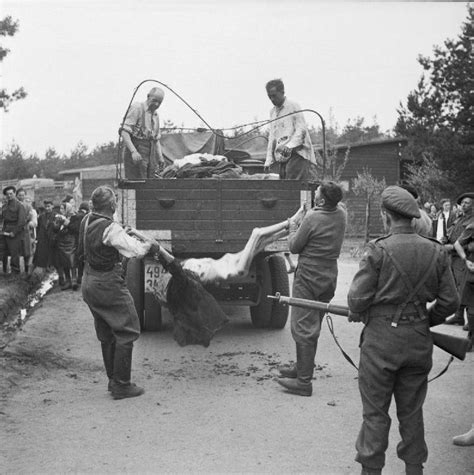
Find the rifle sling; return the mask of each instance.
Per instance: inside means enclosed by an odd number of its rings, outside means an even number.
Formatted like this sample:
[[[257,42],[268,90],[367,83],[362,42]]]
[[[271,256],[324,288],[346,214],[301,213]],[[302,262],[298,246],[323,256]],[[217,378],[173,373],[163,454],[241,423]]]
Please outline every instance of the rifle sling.
[[[392,320],[392,326],[397,327],[403,311],[409,303],[413,303],[417,310],[420,319],[423,320],[427,318],[426,315],[418,298],[418,292],[428,279],[436,264],[439,250],[438,246],[434,246],[433,252],[427,268],[423,273],[421,278],[415,286],[410,278],[394,255],[390,249],[388,249],[381,241],[380,245],[383,250],[387,253],[387,255],[400,275],[401,279],[408,291],[408,295],[402,304],[400,304]]]

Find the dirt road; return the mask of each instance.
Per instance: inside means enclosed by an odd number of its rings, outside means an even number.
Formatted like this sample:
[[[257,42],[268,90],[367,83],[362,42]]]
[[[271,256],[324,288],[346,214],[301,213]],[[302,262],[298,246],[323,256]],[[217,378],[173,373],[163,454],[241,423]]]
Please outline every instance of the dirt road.
[[[209,348],[179,346],[172,340],[169,323],[163,333],[143,333],[136,345],[133,367],[133,379],[146,388],[145,396],[115,402],[106,391],[107,381],[102,366],[99,345],[95,337],[92,319],[78,292],[53,290],[1,355],[2,391],[0,461],[1,473],[94,473],[237,472],[355,474],[361,471],[354,459],[354,444],[361,421],[361,410],[355,370],[345,361],[334,343],[325,323],[319,345],[313,398],[288,395],[274,381],[277,365],[294,358],[294,347],[288,326],[282,331],[255,330],[251,325],[247,308],[230,309],[231,323],[213,339]],[[446,375],[430,384],[425,410],[426,433],[430,456],[425,468],[427,474],[474,474],[474,447],[464,448],[452,445],[452,436],[468,430],[473,420],[473,352],[463,362],[455,361]],[[333,317],[335,331],[342,346],[357,362],[360,325],[349,323],[341,317]],[[404,474],[404,464],[396,457],[395,448],[399,439],[395,414],[392,406],[393,420],[385,474]],[[348,260],[341,263],[336,303],[344,303],[349,283],[357,265],[355,261]],[[433,374],[439,371],[449,359],[445,352],[435,349]],[[443,326],[442,331],[463,335],[462,328]]]

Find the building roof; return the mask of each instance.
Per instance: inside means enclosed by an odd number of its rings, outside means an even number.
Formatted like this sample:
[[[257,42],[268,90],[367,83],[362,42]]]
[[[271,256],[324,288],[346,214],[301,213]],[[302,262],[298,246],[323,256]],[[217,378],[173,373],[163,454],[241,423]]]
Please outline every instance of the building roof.
[[[58,175],[81,174],[80,173],[84,172],[93,171],[100,171],[102,170],[107,171],[112,170],[116,168],[116,164],[110,164],[108,165],[101,165],[94,167],[86,167],[82,168],[68,169],[58,172]]]

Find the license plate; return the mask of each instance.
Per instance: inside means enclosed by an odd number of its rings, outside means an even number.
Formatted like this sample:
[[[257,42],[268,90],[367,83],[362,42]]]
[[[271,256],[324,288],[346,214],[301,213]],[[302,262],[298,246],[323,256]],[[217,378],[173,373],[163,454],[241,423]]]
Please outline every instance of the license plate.
[[[145,280],[144,284],[145,288],[145,293],[155,293],[162,294],[168,283],[170,276],[169,274],[160,263],[156,262],[145,262]]]

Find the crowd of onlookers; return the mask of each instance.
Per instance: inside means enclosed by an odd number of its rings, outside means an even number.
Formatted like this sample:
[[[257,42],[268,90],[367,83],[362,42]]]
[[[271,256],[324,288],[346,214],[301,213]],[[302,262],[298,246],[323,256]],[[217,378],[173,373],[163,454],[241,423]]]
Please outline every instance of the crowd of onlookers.
[[[0,218],[2,223],[0,235],[0,257],[4,274],[20,274],[22,269],[27,274],[31,274],[35,268],[55,269],[59,277],[59,284],[62,290],[72,289],[77,290],[81,283],[82,278],[83,266],[76,256],[80,224],[83,218],[89,211],[89,202],[83,202],[76,208],[76,203],[72,195],[67,195],[59,205],[55,205],[52,200],[44,200],[43,205],[37,209],[22,188],[17,189],[13,186],[6,186],[3,191],[4,198]]]
[[[432,228],[431,237],[433,237],[443,244],[448,243],[448,232],[457,218],[462,215],[461,207],[457,204],[452,204],[450,199],[445,198],[438,203],[425,202],[424,206],[424,210],[428,215],[432,223]]]

